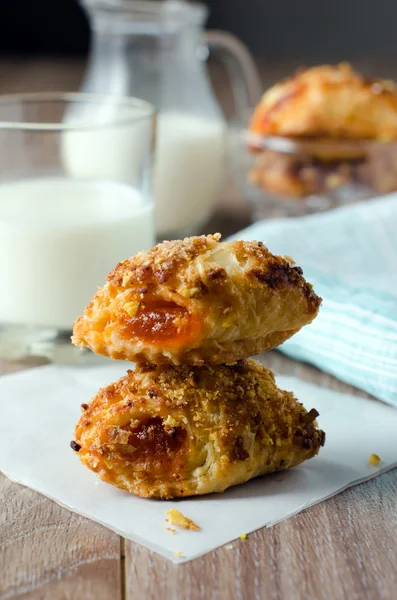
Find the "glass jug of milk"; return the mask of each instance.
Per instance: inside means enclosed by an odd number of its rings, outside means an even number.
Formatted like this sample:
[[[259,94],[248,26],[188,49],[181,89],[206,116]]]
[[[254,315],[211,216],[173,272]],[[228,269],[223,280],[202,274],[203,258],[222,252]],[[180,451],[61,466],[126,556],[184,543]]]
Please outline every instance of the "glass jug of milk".
[[[221,49],[228,60],[235,100],[239,110],[255,103],[259,97],[260,85],[252,58],[240,41],[225,32],[209,32],[204,36],[202,28],[207,16],[207,9],[202,5],[173,0],[161,2],[126,0],[81,0],[90,18],[93,35],[91,53],[83,90],[89,92],[136,96],[153,103],[158,110],[157,133],[157,145],[154,174],[154,191],[156,203],[156,228],[158,237],[178,237],[198,232],[209,217],[220,192],[224,179],[226,164],[225,122],[210,85],[205,66],[209,48]],[[80,137],[79,141],[68,140],[67,157],[70,157],[71,168],[78,169],[81,177],[86,167],[89,171],[94,157],[96,166],[100,165],[101,148],[92,138],[85,141]],[[122,142],[110,137],[108,143],[113,146],[116,159],[118,153],[123,154]],[[123,180],[121,160],[116,175]]]

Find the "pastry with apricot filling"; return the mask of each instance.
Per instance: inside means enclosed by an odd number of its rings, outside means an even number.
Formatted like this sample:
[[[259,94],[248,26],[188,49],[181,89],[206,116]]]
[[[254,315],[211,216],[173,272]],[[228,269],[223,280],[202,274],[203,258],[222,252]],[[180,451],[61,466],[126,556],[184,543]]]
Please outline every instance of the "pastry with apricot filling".
[[[397,139],[397,84],[388,80],[364,78],[347,63],[342,63],[337,65],[322,65],[299,71],[294,75],[275,85],[266,91],[254,111],[250,125],[250,131],[263,136],[268,135],[331,139],[388,141]]]
[[[83,412],[75,430],[75,439],[71,444],[81,461],[104,481],[143,497],[172,498],[219,492],[257,476],[289,468],[315,456],[324,443],[325,435],[316,425],[317,410],[307,411],[292,393],[278,389],[272,372],[254,359],[245,359],[231,366],[162,366],[138,365],[124,377],[100,390],[88,406],[83,404]]]
[[[323,206],[376,195],[388,193],[397,189],[397,85],[393,81],[364,78],[347,63],[335,65],[322,65],[300,70],[292,76],[278,83],[266,91],[254,110],[249,126],[248,143],[249,150],[254,154],[248,176],[250,184],[281,200],[287,200],[323,196]]]
[[[75,322],[72,340],[77,346],[90,348],[96,353],[118,359],[156,364],[231,364],[242,358],[268,350],[282,343],[317,316],[321,300],[304,278],[300,267],[295,266],[291,259],[273,255],[261,242],[220,242],[217,234],[163,243],[122,262],[109,274],[106,284],[98,290],[82,316]]]

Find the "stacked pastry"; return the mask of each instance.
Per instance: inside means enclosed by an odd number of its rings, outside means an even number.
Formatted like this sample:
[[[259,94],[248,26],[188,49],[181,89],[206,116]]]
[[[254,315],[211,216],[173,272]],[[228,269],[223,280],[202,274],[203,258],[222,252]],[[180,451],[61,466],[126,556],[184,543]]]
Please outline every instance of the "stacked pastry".
[[[321,301],[291,259],[272,255],[262,243],[241,241],[221,243],[219,234],[163,243],[118,264],[75,324],[73,342],[78,346],[90,348],[96,353],[137,363],[135,367],[119,380],[100,390],[90,403],[82,406],[83,413],[75,429],[75,440],[71,444],[83,463],[105,481],[144,497],[170,498],[221,491],[259,475],[288,468],[316,455],[325,438],[324,433],[316,427],[317,410],[307,411],[291,393],[277,389],[272,372],[249,356],[278,346],[315,318]]]
[[[342,186],[360,186],[362,196],[364,189],[380,194],[388,193],[397,189],[397,84],[391,81],[379,79],[365,79],[347,63],[336,65],[323,65],[301,70],[267,90],[256,107],[249,128],[257,140],[250,148],[256,155],[255,163],[249,174],[249,179],[252,184],[281,198],[299,198],[331,192]],[[352,197],[352,190],[346,189],[347,194]]]

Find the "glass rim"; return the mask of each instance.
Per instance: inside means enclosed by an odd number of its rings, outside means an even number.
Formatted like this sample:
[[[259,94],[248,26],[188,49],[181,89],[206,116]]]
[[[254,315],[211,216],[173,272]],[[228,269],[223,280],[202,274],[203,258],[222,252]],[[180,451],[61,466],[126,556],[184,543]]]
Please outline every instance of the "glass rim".
[[[229,121],[234,131],[235,135],[238,135],[242,142],[255,150],[272,150],[281,153],[293,154],[298,152],[335,151],[340,150],[346,152],[365,151],[369,151],[373,149],[392,147],[397,145],[397,139],[346,138],[328,137],[324,135],[312,136],[300,136],[269,134],[262,134],[249,129],[249,124],[255,107],[250,107],[233,116]]]
[[[178,17],[184,22],[183,16],[189,21],[189,17],[194,18],[205,19],[208,13],[208,8],[202,2],[195,0],[185,4],[178,1],[153,0],[80,0],[83,7],[89,10],[102,10],[117,13],[117,11],[122,10],[126,13],[137,14],[144,16],[166,18],[171,17],[173,18]]]
[[[101,106],[124,106],[131,109],[135,108],[143,110],[145,114],[118,117],[107,119],[101,122],[85,119],[80,121],[72,122],[49,122],[29,121],[5,120],[0,117],[0,131],[31,131],[42,132],[81,131],[91,131],[113,127],[117,127],[134,123],[138,123],[154,119],[157,113],[156,107],[148,101],[130,96],[116,96],[108,94],[73,92],[54,92],[24,92],[12,94],[0,94],[0,109],[9,105],[28,104],[61,103],[75,105],[89,103]]]
[[[293,153],[305,151],[309,153],[323,150],[324,151],[338,150],[347,152],[360,150],[363,151],[397,145],[397,140],[388,140],[341,138],[335,138],[320,136],[293,136],[263,135],[253,132],[246,128],[242,128],[242,139],[245,144],[255,149],[262,150],[272,150],[281,153]]]

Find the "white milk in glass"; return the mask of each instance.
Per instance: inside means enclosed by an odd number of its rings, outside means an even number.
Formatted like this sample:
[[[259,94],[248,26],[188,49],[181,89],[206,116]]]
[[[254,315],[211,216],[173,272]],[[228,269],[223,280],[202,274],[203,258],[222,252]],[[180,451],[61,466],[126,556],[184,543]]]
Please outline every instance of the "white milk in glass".
[[[157,143],[154,176],[154,189],[157,232],[161,235],[175,234],[179,231],[188,231],[200,227],[209,216],[220,193],[225,173],[225,124],[220,120],[215,120],[179,113],[168,113],[164,112],[157,117]],[[148,138],[136,126],[129,128],[105,128],[94,131],[68,131],[62,135],[62,152],[64,168],[72,177],[107,177],[121,181],[130,181],[135,178],[134,165],[139,165],[139,158],[147,155],[147,150],[142,145],[142,141]]]
[[[164,113],[159,116],[154,188],[156,203],[156,222],[158,231],[165,234],[200,227],[209,217],[216,201],[220,194],[225,174],[225,127],[222,121],[213,120],[175,113]]]
[[[152,207],[137,190],[125,184],[103,181],[83,181],[59,178],[45,178],[0,184],[0,273],[1,283],[0,306],[0,323],[50,327],[70,331],[73,322],[90,300],[97,287],[104,283],[108,272],[121,260],[153,245],[154,239]]]

